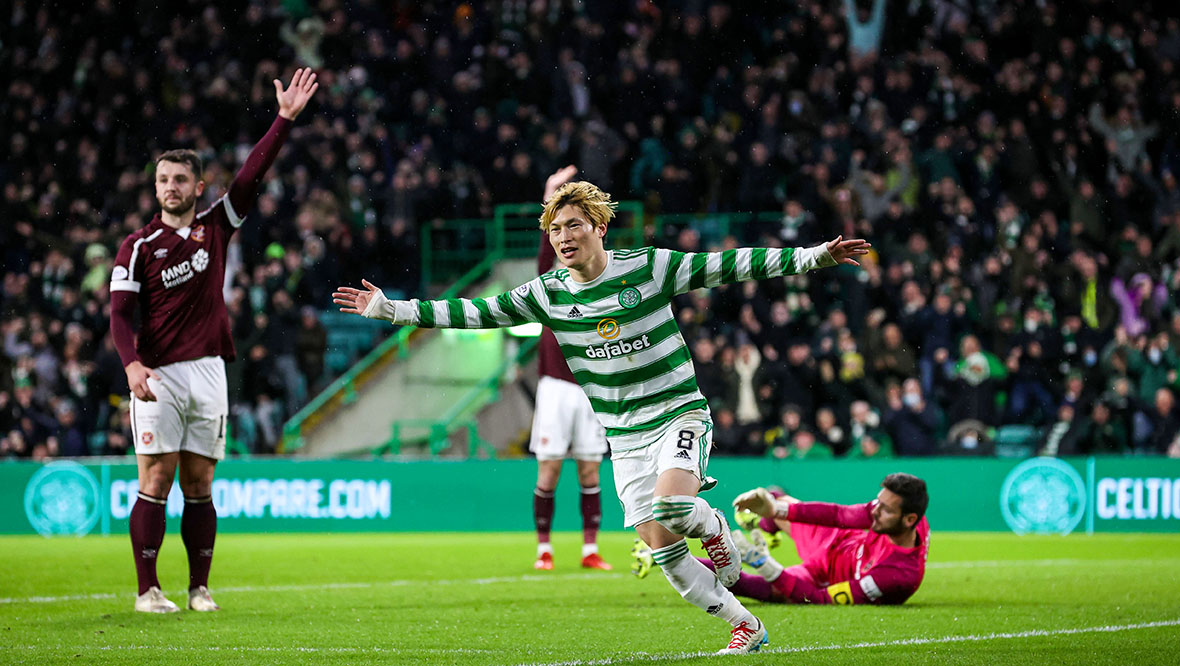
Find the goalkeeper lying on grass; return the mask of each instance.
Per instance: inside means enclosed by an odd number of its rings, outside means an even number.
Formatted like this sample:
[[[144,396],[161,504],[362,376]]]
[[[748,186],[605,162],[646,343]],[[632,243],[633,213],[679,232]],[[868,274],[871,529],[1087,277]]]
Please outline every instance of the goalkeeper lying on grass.
[[[734,501],[741,525],[751,532],[748,538],[738,529],[732,534],[745,563],[756,571],[757,575],[743,573],[731,590],[735,594],[773,603],[858,604],[901,604],[916,592],[923,579],[929,541],[929,527],[924,515],[929,501],[925,481],[909,474],[897,473],[886,476],[876,499],[868,503],[848,506],[815,502],[802,502],[785,495],[776,496],[762,487],[745,492]],[[775,536],[781,531],[789,534],[803,563],[786,569],[770,556],[764,533]],[[633,572],[642,577],[650,570],[651,553],[637,543]]]

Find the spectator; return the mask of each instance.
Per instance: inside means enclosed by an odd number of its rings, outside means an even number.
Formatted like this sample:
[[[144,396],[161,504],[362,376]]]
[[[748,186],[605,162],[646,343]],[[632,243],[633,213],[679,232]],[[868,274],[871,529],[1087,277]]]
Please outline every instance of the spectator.
[[[295,345],[298,367],[302,376],[308,384],[311,393],[318,393],[323,387],[324,360],[327,347],[327,331],[319,321],[317,312],[313,306],[303,306],[301,309],[300,326],[296,335]]]
[[[903,456],[928,456],[936,453],[937,432],[941,424],[941,415],[937,407],[928,403],[923,396],[921,386],[917,379],[911,378],[905,380],[902,386],[892,385],[887,390],[888,410],[884,418],[883,423],[895,445],[896,453]]]
[[[237,414],[291,414],[326,377],[295,348],[303,306],[324,307],[323,292],[367,265],[403,296],[421,293],[422,238],[436,251],[483,248],[485,235],[440,224],[446,218],[488,218],[534,175],[577,160],[585,177],[657,212],[701,213],[659,242],[688,252],[712,247],[719,237],[719,213],[777,211],[757,224],[728,221],[733,237],[799,246],[823,229],[869,237],[880,252],[860,272],[827,280],[792,279],[690,295],[677,302],[691,340],[708,335],[717,359],[731,358],[748,337],[763,359],[753,389],[760,418],[787,403],[799,405],[807,423],[823,404],[841,413],[859,399],[887,408],[886,385],[921,377],[923,400],[962,421],[1012,382],[1013,401],[1025,403],[1010,419],[1059,424],[1062,403],[1073,405],[1072,428],[1091,419],[1088,397],[1071,396],[1072,373],[1081,372],[1084,393],[1107,394],[1112,420],[1145,446],[1157,379],[1146,371],[1153,339],[1166,332],[1172,351],[1180,344],[1180,188],[1180,94],[1170,80],[1180,57],[1177,21],[1149,8],[1116,18],[1104,12],[1063,22],[1064,3],[997,1],[979,13],[943,1],[916,11],[882,0],[838,3],[709,4],[706,10],[655,13],[643,2],[603,15],[593,3],[573,3],[567,34],[553,42],[550,12],[499,12],[497,4],[424,5],[408,15],[392,4],[313,2],[237,8],[181,5],[120,22],[109,2],[78,12],[64,6],[16,4],[4,16],[12,36],[0,57],[7,81],[0,116],[5,151],[0,151],[0,309],[0,390],[17,406],[16,383],[28,383],[33,398],[6,431],[9,455],[48,455],[59,398],[68,398],[86,442],[119,441],[118,410],[108,397],[124,395],[105,338],[109,256],[119,238],[151,218],[150,175],[129,157],[173,147],[194,147],[208,163],[204,206],[219,197],[263,119],[252,114],[280,72],[269,56],[283,48],[316,67],[332,89],[293,152],[279,156],[300,168],[277,165],[229,260],[237,270],[226,289],[242,360],[230,366]],[[962,402],[965,356],[954,351],[966,334],[976,337],[981,352],[1009,361],[1009,349],[1022,349],[1010,381],[990,372],[970,409]],[[815,312],[847,312],[850,338],[832,329],[829,350],[811,349]],[[708,397],[738,405],[733,362]],[[950,299],[952,327],[926,326],[943,293]],[[1103,355],[1120,322],[1131,343]],[[1040,310],[1035,335],[1021,330],[1029,307]],[[750,432],[761,448],[768,424],[753,422]],[[255,330],[255,314],[263,315],[271,332]],[[651,217],[661,238],[670,223]],[[250,40],[225,39],[238,26]],[[266,366],[261,382],[244,371]],[[288,291],[289,307],[272,296]]]

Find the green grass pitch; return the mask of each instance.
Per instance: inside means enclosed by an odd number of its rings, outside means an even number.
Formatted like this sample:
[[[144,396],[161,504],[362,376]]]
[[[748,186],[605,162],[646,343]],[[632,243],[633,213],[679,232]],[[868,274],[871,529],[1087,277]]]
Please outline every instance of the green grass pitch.
[[[123,664],[138,663],[261,664],[325,663],[334,664],[718,664],[720,658],[705,656],[725,645],[728,626],[681,601],[656,569],[643,581],[629,575],[630,533],[603,533],[602,550],[615,572],[585,572],[578,567],[580,534],[555,534],[556,570],[534,573],[532,534],[396,534],[220,535],[211,585],[222,612],[149,616],[133,612],[134,571],[127,537],[67,539],[0,537],[0,664]],[[1121,535],[1049,537],[934,533],[925,585],[902,607],[825,607],[748,604],[769,625],[771,644],[761,654],[740,658],[747,664],[903,663],[908,664],[1180,664],[1180,535]],[[171,599],[183,605],[187,571],[180,535],[169,533],[161,553],[161,579]],[[788,542],[775,552],[784,563],[797,562]]]

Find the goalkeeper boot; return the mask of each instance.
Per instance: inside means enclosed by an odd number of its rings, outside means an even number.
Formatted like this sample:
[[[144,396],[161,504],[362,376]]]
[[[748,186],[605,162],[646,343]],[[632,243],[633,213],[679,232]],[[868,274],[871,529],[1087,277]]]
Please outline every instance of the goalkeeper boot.
[[[654,563],[652,551],[641,539],[635,538],[631,554],[634,559],[631,568],[631,572],[637,577],[642,579],[648,575]]]
[[[742,561],[756,570],[763,579],[770,581],[776,580],[783,570],[783,566],[770,556],[769,547],[761,530],[753,530],[747,537],[738,530],[733,530],[733,537],[740,553]]]
[[[188,609],[201,612],[208,612],[220,610],[220,606],[213,600],[206,586],[200,586],[189,591],[188,596]]]
[[[143,594],[138,596],[135,602],[135,610],[139,612],[154,613],[174,613],[180,610],[178,606],[166,598],[158,586],[153,586]]]
[[[763,646],[768,644],[768,634],[764,625],[761,621],[755,618],[756,626],[750,626],[749,622],[744,621],[732,629],[731,640],[726,648],[721,650],[716,654],[744,654],[758,652]]]
[[[608,563],[597,553],[591,553],[582,558],[581,567],[588,569],[604,570],[608,571],[614,568]]]
[[[702,539],[701,544],[714,566],[718,580],[727,588],[737,583],[741,573],[741,556],[736,547],[724,514],[720,510],[712,509],[720,524],[720,532],[713,537]]]

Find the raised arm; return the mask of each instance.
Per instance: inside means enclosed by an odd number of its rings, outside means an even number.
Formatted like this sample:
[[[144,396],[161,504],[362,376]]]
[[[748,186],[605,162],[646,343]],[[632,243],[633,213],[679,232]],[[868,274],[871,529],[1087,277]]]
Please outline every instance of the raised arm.
[[[863,239],[844,239],[840,236],[827,243],[808,248],[742,248],[711,253],[686,253],[668,250],[656,250],[655,275],[657,280],[662,280],[662,291],[669,297],[697,289],[744,281],[766,279],[801,273],[818,268],[845,265],[860,266],[855,258],[868,253],[872,245]]]
[[[229,188],[229,203],[237,219],[242,220],[253,206],[259,187],[266,173],[272,165],[289,134],[292,123],[318,89],[317,75],[308,69],[297,69],[289,86],[285,90],[278,78],[273,81],[279,108],[278,115],[266,133],[251,151],[242,167],[237,173]]]
[[[537,260],[537,274],[543,274],[553,269],[556,258],[556,253],[549,240],[548,232],[541,231]],[[547,178],[543,195],[542,202],[547,202],[560,186],[572,179],[577,174],[577,168],[572,165],[568,165],[556,171]]]
[[[756,488],[739,495],[733,502],[734,507],[740,510],[751,511],[765,518],[832,527],[859,529],[868,529],[872,524],[872,512],[873,502],[854,505],[844,505],[816,502],[801,502],[788,497],[775,498],[766,488]]]
[[[362,280],[363,289],[341,286],[333,294],[333,302],[340,306],[340,312],[358,314],[368,318],[383,319],[398,325],[411,325],[426,328],[463,328],[468,329],[508,327],[531,322],[549,323],[549,317],[537,296],[545,291],[541,281],[537,278],[510,291],[491,298],[462,299],[458,298],[431,301],[413,300],[388,300],[380,289],[366,280]]]

